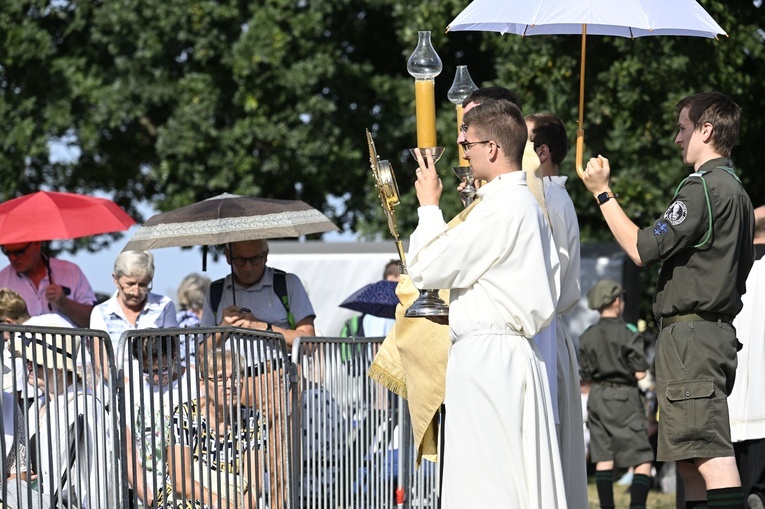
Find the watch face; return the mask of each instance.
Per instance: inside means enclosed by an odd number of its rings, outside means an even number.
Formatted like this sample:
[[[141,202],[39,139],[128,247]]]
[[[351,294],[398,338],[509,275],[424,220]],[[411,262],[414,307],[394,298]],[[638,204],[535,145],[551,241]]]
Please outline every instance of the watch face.
[[[598,201],[599,203],[603,203],[609,199],[608,193],[606,192],[605,192],[598,195]]]

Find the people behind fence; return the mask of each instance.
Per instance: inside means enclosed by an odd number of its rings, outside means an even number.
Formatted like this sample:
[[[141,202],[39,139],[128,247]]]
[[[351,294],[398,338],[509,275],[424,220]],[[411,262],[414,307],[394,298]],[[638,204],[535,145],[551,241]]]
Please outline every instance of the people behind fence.
[[[122,251],[115,259],[112,276],[116,290],[113,296],[93,309],[90,320],[90,328],[107,332],[110,336],[115,353],[121,334],[127,330],[177,327],[175,306],[169,297],[151,292],[155,269],[153,255],[147,251]],[[94,350],[96,372],[101,373],[101,348],[97,344]],[[117,360],[119,367],[130,359]],[[185,354],[185,345],[181,345],[181,354]]]
[[[646,377],[648,366],[645,356],[643,338],[634,326],[630,328],[621,318],[624,311],[624,291],[618,283],[609,279],[601,279],[588,293],[588,306],[600,313],[600,320],[581,335],[579,358],[581,379],[591,384],[587,406],[587,426],[590,434],[589,459],[596,464],[596,485],[601,509],[614,509],[613,485],[615,468],[622,469],[635,467],[630,490],[631,494],[630,507],[645,507],[647,496],[651,486],[651,470],[654,454],[647,433],[647,420],[638,382]]]
[[[261,498],[267,507],[276,509],[282,507],[283,501],[279,492],[281,477],[277,475],[267,477],[263,466],[273,464],[264,460],[267,432],[262,413],[258,408],[241,402],[253,388],[242,391],[246,377],[243,359],[229,350],[215,349],[201,349],[197,363],[200,391],[197,397],[175,408],[172,420],[172,443],[167,451],[169,472],[167,488],[159,497],[160,507],[212,508],[229,507],[259,507],[258,502]]]
[[[167,473],[166,450],[174,443],[171,432],[174,412],[177,407],[196,398],[199,383],[195,372],[184,365],[180,356],[179,336],[150,336],[146,337],[132,337],[128,348],[132,354],[131,367],[126,373],[126,390],[125,402],[127,457],[127,476],[129,484],[140,501],[147,507],[152,506],[156,494],[163,489]]]
[[[463,147],[476,179],[489,181],[479,189],[477,198],[464,214],[464,222],[448,229],[439,206],[442,187],[430,150],[423,157],[418,150],[415,188],[420,206],[418,226],[410,237],[407,270],[416,288],[450,288],[449,324],[452,343],[446,372],[443,507],[566,507],[559,452],[544,369],[532,337],[553,319],[558,293],[558,258],[543,212],[526,185],[526,175],[520,167],[528,130],[520,110],[507,100],[487,100],[465,113]]]
[[[0,288],[10,288],[15,290],[23,297],[31,316],[49,313],[59,313],[75,326],[86,327],[89,321],[90,313],[96,301],[96,297],[85,275],[77,265],[71,262],[50,257],[42,253],[42,241],[17,244],[9,244],[2,246],[2,253],[8,257],[10,263],[0,273]]]
[[[115,506],[114,491],[110,493],[108,484],[116,467],[112,441],[115,433],[110,416],[105,412],[103,404],[85,386],[75,359],[79,346],[79,336],[23,333],[15,337],[15,347],[28,362],[29,382],[45,395],[30,407],[29,438],[38,453],[30,458],[37,466],[39,492],[52,508],[58,506],[107,509]]]
[[[62,328],[71,328],[72,324],[60,315],[53,313],[47,313],[35,316],[30,316],[26,303],[19,293],[9,288],[0,288],[0,323],[20,325],[38,326]],[[3,364],[9,367],[16,379],[16,389],[19,403],[23,403],[22,391],[26,390],[27,394],[34,398],[34,393],[27,384],[28,373],[22,358],[11,353],[12,346],[10,334],[5,336],[5,347],[3,351]],[[83,367],[81,362],[79,367]]]
[[[212,282],[207,295],[201,319],[201,325],[205,327],[220,325],[272,331],[282,334],[289,348],[298,336],[315,337],[314,323],[315,313],[307,294],[298,276],[267,266],[269,247],[267,240],[266,239],[231,243],[224,248],[226,260],[233,272],[222,279]]]
[[[184,278],[179,285],[177,291],[177,298],[179,309],[176,316],[179,327],[196,327],[200,325],[205,298],[211,283],[209,277],[195,273],[191,273]]]

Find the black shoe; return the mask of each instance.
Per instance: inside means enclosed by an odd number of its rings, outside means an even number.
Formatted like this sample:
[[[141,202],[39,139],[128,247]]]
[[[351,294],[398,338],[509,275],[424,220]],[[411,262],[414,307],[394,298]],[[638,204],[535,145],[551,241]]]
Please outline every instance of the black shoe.
[[[762,496],[757,493],[751,493],[747,498],[746,502],[749,509],[765,509],[765,503]]]

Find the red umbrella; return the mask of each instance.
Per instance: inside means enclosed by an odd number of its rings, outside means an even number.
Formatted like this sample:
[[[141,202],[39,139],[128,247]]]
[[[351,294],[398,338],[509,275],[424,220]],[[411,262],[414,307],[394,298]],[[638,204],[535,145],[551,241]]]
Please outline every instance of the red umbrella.
[[[134,220],[112,200],[70,193],[41,191],[9,200],[0,205],[0,245],[51,240],[70,239],[99,234],[126,230],[135,224]]]

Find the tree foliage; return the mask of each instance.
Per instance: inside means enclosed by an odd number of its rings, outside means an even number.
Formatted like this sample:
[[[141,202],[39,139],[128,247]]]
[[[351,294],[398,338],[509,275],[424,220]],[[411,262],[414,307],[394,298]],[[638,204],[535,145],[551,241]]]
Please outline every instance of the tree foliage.
[[[445,69],[436,82],[439,142],[447,148],[439,167],[447,189],[443,203],[449,215],[460,209],[450,168],[457,160],[455,107],[445,98],[457,65],[467,64],[478,86],[496,84],[520,91],[526,112],[546,110],[563,117],[573,141],[578,109],[580,41],[576,36],[525,37],[475,32],[444,32],[444,28],[467,4],[466,0],[399,2],[390,0],[111,0],[6,0],[0,14],[0,108],[0,182],[4,199],[45,187],[83,192],[106,191],[139,220],[136,204],[146,199],[160,210],[168,210],[224,192],[306,201],[332,216],[338,224],[371,237],[389,238],[369,168],[364,129],[373,131],[379,155],[392,161],[403,199],[397,210],[402,237],[416,224],[416,201],[412,187],[414,163],[406,149],[415,143],[413,79],[406,72],[406,60],[416,44],[418,30],[431,30]],[[765,176],[758,169],[758,144],[763,135],[763,8],[750,0],[707,0],[700,2],[731,36],[717,40],[673,37],[621,38],[589,37],[587,47],[585,121],[587,154],[603,154],[613,163],[615,187],[628,214],[643,225],[662,212],[681,176],[687,172],[673,143],[676,100],[690,93],[714,88],[728,92],[743,108],[741,143],[733,153],[754,203],[765,202]],[[610,238],[591,197],[574,177],[571,184],[585,239]],[[573,151],[564,164],[564,174],[573,175]],[[64,147],[72,157],[59,156]]]

